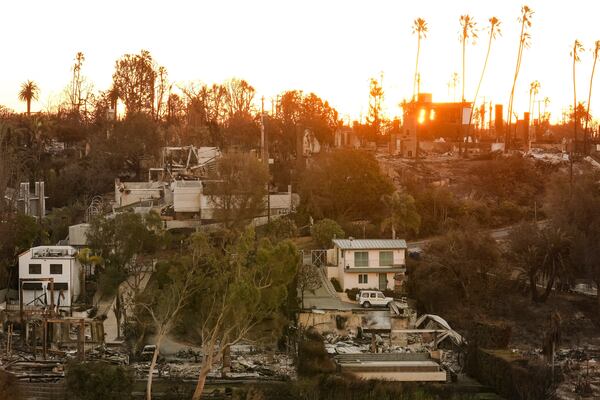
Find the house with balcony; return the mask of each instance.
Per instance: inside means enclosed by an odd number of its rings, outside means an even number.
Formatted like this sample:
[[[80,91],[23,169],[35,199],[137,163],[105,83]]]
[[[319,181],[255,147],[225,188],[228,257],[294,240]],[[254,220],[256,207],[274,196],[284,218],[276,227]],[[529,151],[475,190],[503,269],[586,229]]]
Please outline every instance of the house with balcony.
[[[76,258],[77,250],[71,246],[39,246],[27,250],[19,256],[19,283],[23,304],[27,308],[55,305],[62,309],[69,308],[80,297],[82,281],[82,265]]]
[[[375,288],[380,290],[397,288],[401,286],[405,276],[406,269],[405,265],[407,245],[405,240],[395,239],[333,239],[333,249],[329,251],[327,273],[329,279],[336,278],[340,283],[342,290],[354,288],[364,289]]]

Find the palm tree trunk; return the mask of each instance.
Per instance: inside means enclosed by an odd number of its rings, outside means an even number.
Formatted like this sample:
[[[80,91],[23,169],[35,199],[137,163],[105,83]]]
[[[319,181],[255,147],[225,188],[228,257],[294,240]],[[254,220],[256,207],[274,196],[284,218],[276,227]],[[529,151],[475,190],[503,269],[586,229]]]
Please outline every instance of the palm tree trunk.
[[[32,99],[28,98],[26,103],[27,105],[27,114],[28,118],[30,116],[31,104],[31,100]]]
[[[576,84],[576,48],[574,48],[573,53],[573,72],[572,70],[573,77],[573,84],[574,104],[573,102],[574,107],[573,111],[574,131],[574,139],[573,137],[574,144],[573,149],[573,153],[575,153],[577,148],[577,107]]]
[[[587,109],[585,117],[584,141],[585,145],[584,144],[586,154],[588,150],[587,147],[588,147],[587,143],[589,139],[588,138],[588,115],[589,117],[591,99],[592,91],[593,80],[594,76],[598,53],[599,52],[595,52],[594,57],[593,65],[591,73],[589,88],[587,107]]]
[[[486,55],[484,63],[480,77],[473,100],[471,108],[473,109],[470,114],[469,119],[467,130],[468,134],[470,132],[470,128],[472,121],[473,111],[475,108],[478,96],[482,83],[487,66],[491,49],[491,46],[493,38],[493,28],[491,28],[490,35]],[[491,119],[491,113],[490,116]]]
[[[508,110],[507,127],[505,137],[505,152],[509,151],[508,150],[508,145],[510,141],[510,134],[512,118],[512,112],[514,96],[516,85],[517,80],[521,62],[522,52],[524,41],[523,37],[524,33],[525,22],[523,20],[521,28],[520,39],[517,58],[517,62],[511,91],[509,99]]]
[[[415,72],[413,84],[413,101],[415,101],[418,95],[416,92],[417,83],[418,75],[418,67],[420,51],[420,40],[421,40],[419,32],[418,35],[418,42],[416,59]]]
[[[463,103],[465,102],[465,98],[464,94],[465,90],[465,63],[466,43],[466,38],[463,34],[462,43],[462,85],[461,98]]]

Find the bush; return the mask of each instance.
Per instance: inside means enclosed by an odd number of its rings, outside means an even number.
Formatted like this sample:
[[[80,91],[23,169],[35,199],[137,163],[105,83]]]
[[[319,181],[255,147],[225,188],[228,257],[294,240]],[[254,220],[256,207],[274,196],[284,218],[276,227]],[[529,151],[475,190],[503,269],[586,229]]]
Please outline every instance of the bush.
[[[66,379],[67,397],[71,399],[86,400],[117,400],[130,399],[134,380],[131,372],[122,366],[117,366],[102,362],[85,362],[81,363],[72,363],[67,366]]]
[[[330,279],[333,286],[336,291],[336,292],[341,293],[342,291],[341,285],[339,281],[334,277]]]
[[[298,229],[294,221],[289,218],[284,217],[280,218],[274,219],[272,221],[265,225],[259,230],[257,228],[257,233],[259,233],[275,242],[281,241],[281,240],[293,238],[298,236]]]
[[[332,248],[332,239],[336,237],[341,238],[345,236],[345,232],[337,222],[333,220],[329,219],[324,219],[314,224],[311,228],[311,235],[319,247],[324,248]]]
[[[127,274],[124,270],[114,267],[110,266],[101,271],[99,275],[98,282],[98,286],[101,291],[103,296],[111,296],[115,295],[120,284],[127,278]]]

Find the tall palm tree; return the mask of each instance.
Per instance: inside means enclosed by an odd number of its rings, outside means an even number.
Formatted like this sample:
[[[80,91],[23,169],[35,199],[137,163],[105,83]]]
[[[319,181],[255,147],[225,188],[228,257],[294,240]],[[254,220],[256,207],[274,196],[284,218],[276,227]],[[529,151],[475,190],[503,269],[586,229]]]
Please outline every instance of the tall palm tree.
[[[580,41],[576,39],[573,43],[573,46],[570,53],[573,62],[572,67],[573,89],[574,98],[573,107],[574,134],[573,140],[574,142],[574,150],[577,151],[577,127],[578,123],[577,106],[576,80],[576,63],[580,61],[579,53],[585,50],[584,49]]]
[[[549,118],[547,114],[547,108],[551,101],[549,97],[545,97],[543,100],[544,106],[544,119],[549,119]]]
[[[413,34],[417,34],[417,50],[415,71],[413,85],[413,101],[416,100],[417,80],[419,79],[418,68],[420,51],[421,39],[426,38],[428,30],[427,22],[422,18],[418,18],[413,21],[413,25],[412,30]]]
[[[39,88],[35,82],[28,80],[21,85],[21,89],[19,93],[19,100],[26,102],[27,106],[27,115],[30,116],[31,104],[32,100],[37,100],[39,96]]]
[[[485,59],[484,63],[480,77],[473,100],[472,107],[474,111],[476,104],[478,96],[483,80],[487,66],[491,50],[492,43],[495,38],[499,35],[501,35],[501,31],[500,26],[501,22],[497,17],[492,17],[488,19],[490,23],[489,32],[489,37],[487,50]],[[472,120],[472,112],[469,118],[469,131]]]
[[[489,31],[489,35],[488,46],[484,63],[478,84],[473,101],[473,108],[474,108],[483,80],[488,63],[489,58],[491,50],[493,40],[499,35],[501,35],[501,31],[500,26],[501,22],[497,17],[492,17],[488,19],[490,23]]]
[[[596,64],[600,50],[600,40],[595,41],[595,47],[593,51],[593,63],[590,80],[589,87],[588,97],[587,108],[586,116],[589,116],[592,91],[592,87],[595,70]],[[586,117],[584,134],[585,150],[587,153],[588,130],[588,120]]]
[[[533,120],[533,116],[535,104],[535,100],[541,86],[540,82],[536,80],[530,83],[530,87],[529,96],[530,94],[529,103],[529,112],[531,120]]]
[[[473,17],[469,15],[461,15],[460,18],[461,31],[460,32],[460,38],[462,46],[462,87],[461,96],[462,102],[465,102],[465,95],[464,97],[466,79],[465,74],[466,45],[469,39],[475,40],[478,37],[476,23]]]
[[[525,4],[521,9],[521,14],[518,20],[521,24],[521,29],[519,37],[519,42],[515,72],[513,80],[513,83],[509,99],[508,110],[507,126],[505,142],[505,151],[508,151],[510,136],[510,131],[512,120],[514,96],[517,80],[521,65],[524,48],[529,47],[530,37],[528,30],[531,26],[531,22],[534,11]]]

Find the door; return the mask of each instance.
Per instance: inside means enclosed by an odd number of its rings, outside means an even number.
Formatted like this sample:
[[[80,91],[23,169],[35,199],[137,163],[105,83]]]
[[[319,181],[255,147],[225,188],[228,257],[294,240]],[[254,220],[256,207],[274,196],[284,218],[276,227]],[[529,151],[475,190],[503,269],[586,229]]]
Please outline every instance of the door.
[[[379,273],[379,290],[383,290],[387,289],[387,282],[388,284],[387,278],[387,274],[385,273]]]

